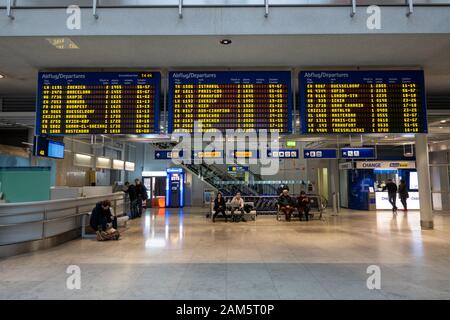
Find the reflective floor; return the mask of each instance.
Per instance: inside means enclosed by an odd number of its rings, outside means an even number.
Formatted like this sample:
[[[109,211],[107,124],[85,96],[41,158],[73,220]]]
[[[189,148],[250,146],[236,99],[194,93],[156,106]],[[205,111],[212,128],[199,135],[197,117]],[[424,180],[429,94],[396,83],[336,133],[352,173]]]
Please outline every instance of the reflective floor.
[[[419,213],[414,211],[405,215],[400,211],[396,217],[387,211],[372,212],[344,211],[336,217],[326,216],[326,221],[293,222],[277,222],[273,216],[259,216],[256,222],[226,223],[220,220],[214,224],[204,217],[203,209],[188,208],[183,211],[149,209],[143,218],[131,221],[120,241],[100,242],[90,239],[72,241],[51,249],[0,260],[0,298],[5,299],[383,299],[450,299],[450,215],[436,215],[434,231],[421,231],[419,225]],[[380,268],[381,289],[368,290],[367,285],[367,268],[373,264]],[[70,290],[66,287],[76,283],[66,271],[69,265],[80,266],[82,288]],[[370,279],[369,284],[376,285],[376,274]]]

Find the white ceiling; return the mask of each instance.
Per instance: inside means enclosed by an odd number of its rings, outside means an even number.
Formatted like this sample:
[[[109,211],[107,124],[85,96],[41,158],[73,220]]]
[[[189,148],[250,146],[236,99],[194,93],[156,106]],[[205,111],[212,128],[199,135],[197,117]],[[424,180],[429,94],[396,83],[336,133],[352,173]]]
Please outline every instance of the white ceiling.
[[[0,74],[6,75],[4,79],[0,79],[0,95],[35,95],[37,70],[48,69],[69,69],[98,68],[121,69],[200,68],[226,68],[230,67],[249,68],[297,68],[297,70],[312,68],[395,67],[405,68],[412,67],[423,67],[425,71],[427,89],[428,93],[450,93],[450,38],[448,34],[418,35],[379,35],[307,36],[235,36],[231,37],[197,36],[144,36],[126,37],[122,36],[76,37],[70,38],[81,48],[69,50],[58,50],[42,37],[0,37]],[[221,38],[231,38],[233,43],[227,46],[219,44]]]

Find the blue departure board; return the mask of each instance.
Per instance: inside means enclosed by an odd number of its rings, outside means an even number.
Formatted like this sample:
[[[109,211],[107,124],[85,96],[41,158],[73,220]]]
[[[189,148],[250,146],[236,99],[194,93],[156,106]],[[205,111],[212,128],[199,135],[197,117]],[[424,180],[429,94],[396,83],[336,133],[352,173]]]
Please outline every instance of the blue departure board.
[[[159,121],[160,73],[156,72],[39,72],[36,115],[36,134],[58,135],[79,134],[146,134],[159,132]]]
[[[292,132],[292,108],[291,75],[290,71],[256,71],[252,72],[228,71],[183,72],[169,72],[169,89],[168,102],[169,106],[168,125],[169,134],[174,131],[183,132],[194,132],[194,121],[202,122],[201,132],[211,131],[216,129],[222,131],[229,129],[255,130],[266,129],[272,132],[287,133]]]
[[[299,73],[299,88],[301,132],[307,134],[334,133],[356,134],[369,133],[427,133],[426,102],[423,71],[305,71]]]

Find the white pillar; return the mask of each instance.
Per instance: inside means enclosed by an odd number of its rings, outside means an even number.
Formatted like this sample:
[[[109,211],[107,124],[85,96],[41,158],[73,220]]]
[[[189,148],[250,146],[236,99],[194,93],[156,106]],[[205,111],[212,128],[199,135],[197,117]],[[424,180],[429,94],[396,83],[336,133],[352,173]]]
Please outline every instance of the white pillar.
[[[333,160],[329,160],[330,175],[331,195],[331,199],[334,210],[335,208],[335,212],[336,214],[339,210],[339,204],[338,202],[340,190],[339,177],[339,163],[337,159],[331,159]]]
[[[422,229],[433,229],[434,225],[433,220],[432,206],[431,191],[430,175],[429,170],[429,154],[427,138],[426,134],[421,133],[416,135],[416,162],[418,175],[419,191],[420,213],[420,222]]]

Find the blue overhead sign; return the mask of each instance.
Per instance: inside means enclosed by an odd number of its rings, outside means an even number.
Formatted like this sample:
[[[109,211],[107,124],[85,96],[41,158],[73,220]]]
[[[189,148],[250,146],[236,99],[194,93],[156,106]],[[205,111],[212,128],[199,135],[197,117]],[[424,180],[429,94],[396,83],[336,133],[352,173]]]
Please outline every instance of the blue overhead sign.
[[[155,157],[153,157],[157,160],[158,160],[178,159],[182,157],[183,153],[182,151],[176,152],[174,152],[170,150],[155,150]]]
[[[228,172],[231,173],[238,173],[247,172],[249,171],[249,167],[247,166],[228,166]]]
[[[284,159],[288,158],[292,159],[296,159],[299,157],[299,153],[297,149],[289,149],[285,150],[280,150],[276,151],[268,150],[268,157]]]
[[[337,150],[335,149],[304,149],[304,158],[307,159],[336,159],[337,157]]]
[[[375,149],[373,148],[342,148],[340,151],[340,157],[344,159],[372,159],[376,158]]]

